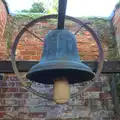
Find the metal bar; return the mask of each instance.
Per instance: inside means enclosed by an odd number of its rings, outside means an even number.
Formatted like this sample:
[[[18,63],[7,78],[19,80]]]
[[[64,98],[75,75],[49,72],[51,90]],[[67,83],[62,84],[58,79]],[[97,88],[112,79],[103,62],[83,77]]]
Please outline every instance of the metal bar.
[[[107,74],[120,73],[120,61],[108,61],[104,63],[104,66],[102,72],[103,74]],[[26,72],[33,66],[39,62],[40,61],[17,61],[17,66],[19,71],[22,72]],[[11,61],[0,61],[0,73],[14,73],[12,68]],[[83,63],[84,63],[90,67],[94,72],[96,72],[98,63],[97,61],[83,61]]]
[[[75,36],[83,27],[83,25],[81,26],[80,27],[74,34]]]
[[[45,42],[43,40],[36,35],[34,35],[36,34],[32,32],[26,28],[27,33],[28,32],[38,39],[42,42]]]
[[[84,24],[90,24],[90,22],[86,22],[81,26],[80,27],[74,34],[75,35],[83,28]]]
[[[58,29],[64,29],[65,17],[67,4],[67,0],[59,0],[59,4],[58,8],[59,6],[58,11]]]

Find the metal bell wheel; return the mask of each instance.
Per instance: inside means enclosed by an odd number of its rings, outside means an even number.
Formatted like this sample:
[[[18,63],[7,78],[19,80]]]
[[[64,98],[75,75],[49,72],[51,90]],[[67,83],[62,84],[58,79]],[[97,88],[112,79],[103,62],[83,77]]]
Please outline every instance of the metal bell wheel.
[[[62,6],[61,0],[59,0],[59,11],[58,15],[54,15],[54,14],[40,17],[30,22],[26,25],[23,28],[19,33],[15,39],[12,47],[11,54],[11,61],[13,69],[18,78],[21,82],[24,87],[29,91],[40,97],[50,100],[54,101],[53,96],[49,95],[50,94],[45,94],[38,92],[31,87],[31,84],[34,82],[46,84],[54,84],[54,79],[64,77],[67,79],[69,84],[79,83],[92,80],[91,84],[88,85],[83,88],[82,89],[82,90],[77,93],[73,94],[70,95],[70,98],[74,97],[81,94],[83,92],[88,88],[92,86],[96,79],[98,79],[103,67],[104,60],[104,56],[102,47],[100,42],[97,36],[93,30],[86,24],[81,21],[80,20],[70,16],[65,16],[65,12],[66,8]],[[43,53],[40,62],[31,68],[29,72],[27,73],[26,78],[20,75],[20,74],[17,68],[15,57],[16,49],[21,37],[22,37],[26,30],[27,32],[30,27],[31,27],[37,23],[48,19],[57,19],[58,17],[58,25],[56,29],[49,31],[47,35],[45,36],[44,40],[40,40],[45,43],[44,44]],[[72,21],[76,23],[81,27],[84,27],[92,36],[96,42],[98,47],[99,53],[99,62],[98,69],[95,76],[95,74],[91,69],[86,65],[82,63],[78,54],[77,46],[76,41],[75,35],[73,33],[66,29],[64,29],[64,23],[65,19]],[[67,0],[62,0],[63,3],[66,7],[67,2]],[[26,80],[24,79],[32,81],[29,85]]]

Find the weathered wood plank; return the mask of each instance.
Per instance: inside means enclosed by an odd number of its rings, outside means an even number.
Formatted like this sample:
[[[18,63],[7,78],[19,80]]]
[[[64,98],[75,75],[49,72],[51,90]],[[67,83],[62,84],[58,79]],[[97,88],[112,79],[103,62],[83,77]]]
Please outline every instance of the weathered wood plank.
[[[104,69],[103,67],[102,73],[109,74],[116,73],[120,73],[120,61],[106,61],[104,64]],[[37,61],[17,61],[18,70],[21,72],[27,72],[31,67],[37,63],[39,62]],[[13,73],[13,71],[12,66],[10,61],[0,61],[0,73]],[[89,66],[94,72],[97,70],[97,65],[98,67],[97,61],[82,61]]]

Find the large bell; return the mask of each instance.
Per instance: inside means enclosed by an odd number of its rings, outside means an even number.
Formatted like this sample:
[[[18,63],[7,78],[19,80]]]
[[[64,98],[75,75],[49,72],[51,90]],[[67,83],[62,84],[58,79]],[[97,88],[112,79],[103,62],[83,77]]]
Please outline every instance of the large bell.
[[[68,81],[70,84],[83,82],[86,81],[91,80],[94,78],[94,74],[90,68],[86,65],[81,62],[80,59],[78,52],[76,43],[76,39],[74,35],[69,31],[64,29],[60,30],[53,30],[49,32],[48,33],[45,38],[44,43],[44,48],[42,56],[40,62],[31,68],[26,77],[32,81],[34,81],[40,83],[48,84],[52,84],[54,83],[54,79],[62,77],[65,77]]]

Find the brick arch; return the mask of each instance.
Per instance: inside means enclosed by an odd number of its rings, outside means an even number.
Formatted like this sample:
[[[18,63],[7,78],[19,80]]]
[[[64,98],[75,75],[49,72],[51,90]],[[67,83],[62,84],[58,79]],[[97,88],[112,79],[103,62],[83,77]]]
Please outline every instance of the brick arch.
[[[1,0],[0,3],[0,42],[3,38],[3,36],[4,32],[7,19],[7,11],[5,5]]]
[[[7,2],[5,0],[1,0],[3,3],[5,7],[8,14],[9,14],[9,10]]]
[[[7,20],[8,11],[7,2],[6,4],[5,0],[0,0],[0,57],[1,55],[0,60],[4,60],[5,59],[4,55],[5,57],[6,45],[5,40],[3,38],[5,30],[5,28]]]

